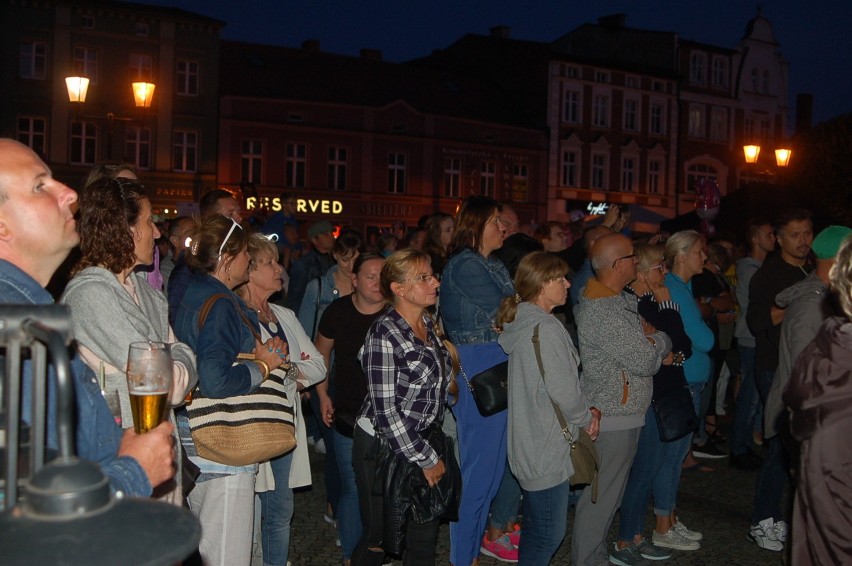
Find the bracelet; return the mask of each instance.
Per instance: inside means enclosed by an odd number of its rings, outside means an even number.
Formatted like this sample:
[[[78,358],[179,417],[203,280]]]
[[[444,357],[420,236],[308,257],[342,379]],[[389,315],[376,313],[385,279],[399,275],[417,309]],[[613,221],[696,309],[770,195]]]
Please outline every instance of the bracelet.
[[[262,360],[258,359],[251,360],[256,363],[261,370],[263,375],[262,376],[262,381],[265,381],[269,377],[270,369],[268,364]]]

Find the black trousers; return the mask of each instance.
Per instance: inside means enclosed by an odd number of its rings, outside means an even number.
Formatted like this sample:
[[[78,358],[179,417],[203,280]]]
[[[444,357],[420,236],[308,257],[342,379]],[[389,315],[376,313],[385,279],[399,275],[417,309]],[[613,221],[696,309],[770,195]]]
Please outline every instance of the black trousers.
[[[382,544],[383,520],[383,496],[372,495],[375,480],[376,464],[374,456],[378,447],[378,440],[356,425],[353,440],[352,462],[358,494],[362,526],[362,535],[351,557],[351,566],[381,566],[385,556],[384,551],[374,551],[369,549],[380,548]],[[403,559],[404,566],[434,566],[439,528],[439,521],[434,521],[423,524],[418,524],[409,519],[406,523],[405,540],[406,544]]]

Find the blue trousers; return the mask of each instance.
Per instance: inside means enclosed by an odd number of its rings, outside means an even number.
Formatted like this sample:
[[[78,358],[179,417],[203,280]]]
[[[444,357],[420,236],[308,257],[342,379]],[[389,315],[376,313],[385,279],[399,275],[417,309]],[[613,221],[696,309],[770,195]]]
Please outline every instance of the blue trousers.
[[[504,474],[507,455],[507,411],[483,418],[476,408],[475,402],[462,376],[458,376],[458,399],[452,410],[457,422],[457,428],[463,489],[459,509],[459,521],[450,523],[450,562],[455,566],[469,566],[479,554],[491,504],[498,490]],[[487,344],[458,346],[462,367],[469,378],[507,358],[497,342]]]
[[[261,503],[261,525],[262,545],[264,566],[287,566],[290,540],[290,526],[294,508],[294,499],[293,492],[289,485],[289,478],[293,455],[292,451],[287,454],[274,459],[270,462],[275,483],[275,490],[258,493]]]
[[[755,373],[755,347],[738,346],[742,380],[735,403],[735,410],[733,426],[733,432],[731,438],[731,455],[741,455],[748,452],[752,439],[755,418],[758,413],[761,404],[756,384]]]
[[[362,527],[361,523],[358,493],[352,461],[352,455],[353,439],[345,436],[334,430],[333,435],[336,460],[342,482],[342,489],[337,508],[337,528],[342,547],[344,560],[350,559],[361,536]]]
[[[524,524],[519,551],[519,566],[547,566],[563,541],[567,527],[567,515],[569,508],[581,498],[582,490],[570,491],[569,480],[548,489],[536,491],[523,491]]]

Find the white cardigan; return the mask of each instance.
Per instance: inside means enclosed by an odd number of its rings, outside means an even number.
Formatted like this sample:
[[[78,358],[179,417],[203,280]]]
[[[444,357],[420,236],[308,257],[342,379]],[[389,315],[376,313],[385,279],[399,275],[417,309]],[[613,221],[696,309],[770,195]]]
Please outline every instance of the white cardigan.
[[[292,361],[301,372],[297,381],[286,380],[288,397],[294,400],[297,445],[294,450],[289,479],[289,488],[295,488],[311,485],[311,473],[307,443],[306,426],[302,417],[300,397],[297,388],[297,382],[307,388],[325,379],[327,372],[323,357],[316,348],[302,327],[293,311],[270,302],[270,306],[289,341],[289,349]],[[274,489],[274,482],[269,463],[265,462],[260,465],[255,491],[262,492]],[[262,323],[261,326],[261,336],[264,342],[271,337]]]

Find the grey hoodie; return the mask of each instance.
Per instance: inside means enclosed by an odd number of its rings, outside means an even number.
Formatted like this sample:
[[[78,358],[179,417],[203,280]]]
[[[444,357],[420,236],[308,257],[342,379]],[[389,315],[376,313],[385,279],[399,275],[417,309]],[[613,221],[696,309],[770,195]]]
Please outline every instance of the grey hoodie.
[[[775,301],[778,306],[787,309],[781,327],[781,336],[779,344],[779,361],[770,391],[767,397],[764,413],[765,436],[769,438],[777,434],[776,422],[784,407],[781,396],[790,378],[793,367],[799,355],[813,339],[826,318],[836,315],[831,302],[828,288],[819,278],[814,271],[807,278],[785,289],[776,295]]]
[[[524,490],[539,491],[564,483],[573,473],[569,445],[563,436],[550,399],[558,404],[573,436],[578,436],[580,427],[586,427],[592,421],[588,403],[581,390],[578,378],[579,357],[565,328],[557,319],[534,304],[524,302],[519,304],[515,320],[505,325],[497,340],[509,357],[508,448],[509,466]],[[532,340],[535,324],[540,324],[539,335],[541,354],[546,376],[543,382],[535,354]]]

